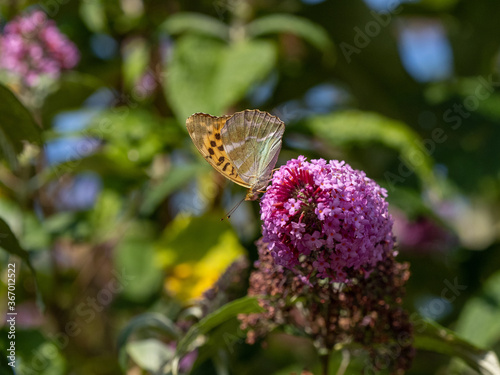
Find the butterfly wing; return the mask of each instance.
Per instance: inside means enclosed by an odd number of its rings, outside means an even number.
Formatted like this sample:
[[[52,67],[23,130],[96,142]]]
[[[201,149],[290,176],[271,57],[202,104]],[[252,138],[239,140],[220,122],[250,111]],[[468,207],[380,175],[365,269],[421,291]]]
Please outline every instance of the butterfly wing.
[[[238,175],[238,170],[233,163],[231,159],[227,154],[224,148],[221,132],[226,122],[231,116],[227,116],[217,117],[202,113],[195,113],[186,120],[186,127],[190,136],[198,150],[207,161],[220,173],[232,181],[247,188],[251,187]]]
[[[261,189],[267,184],[278,157],[282,142],[282,137],[285,127],[284,123],[276,117],[264,112],[257,110],[247,110],[236,113],[228,119],[221,131],[222,142],[227,154],[237,169],[240,178],[248,184],[253,191]]]

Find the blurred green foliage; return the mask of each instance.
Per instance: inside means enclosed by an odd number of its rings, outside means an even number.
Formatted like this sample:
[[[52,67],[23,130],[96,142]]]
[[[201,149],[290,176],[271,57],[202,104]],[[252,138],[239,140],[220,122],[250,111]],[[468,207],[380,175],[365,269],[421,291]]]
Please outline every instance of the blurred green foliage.
[[[307,368],[319,372],[318,358],[310,342],[277,331],[262,344],[247,345],[237,323],[236,314],[257,309],[254,299],[245,298],[245,283],[241,283],[237,301],[214,307],[205,318],[198,301],[233,260],[244,254],[255,261],[254,241],[260,236],[258,204],[245,202],[227,222],[219,220],[245,193],[216,173],[199,157],[184,127],[185,118],[197,111],[220,115],[255,107],[274,113],[287,123],[279,165],[296,156],[344,160],[387,188],[400,245],[400,259],[412,262],[405,304],[409,311],[436,322],[417,332],[418,351],[411,374],[454,372],[471,373],[468,365],[485,374],[499,373],[495,353],[500,353],[500,304],[498,275],[500,260],[500,153],[499,28],[500,4],[494,1],[474,2],[460,0],[405,2],[397,8],[371,9],[368,1],[268,1],[212,0],[208,1],[112,0],[37,1],[21,0],[0,2],[0,26],[27,10],[42,8],[79,48],[82,58],[76,69],[32,92],[24,91],[4,73],[0,77],[0,255],[0,315],[7,314],[7,264],[16,263],[16,277],[16,374],[82,374],[153,373],[161,367],[174,372],[183,355],[196,349],[195,374],[289,374]],[[452,64],[445,75],[431,80],[420,79],[408,65],[403,34],[416,21],[418,37],[438,28],[452,53]],[[7,325],[0,330],[1,373],[13,373],[5,361]],[[345,374],[363,372],[363,359],[352,358]],[[345,362],[339,352],[330,359],[335,370]],[[423,55],[435,39],[424,39],[417,47]],[[427,69],[439,55],[436,50],[427,57]],[[449,283],[464,286],[452,291]]]

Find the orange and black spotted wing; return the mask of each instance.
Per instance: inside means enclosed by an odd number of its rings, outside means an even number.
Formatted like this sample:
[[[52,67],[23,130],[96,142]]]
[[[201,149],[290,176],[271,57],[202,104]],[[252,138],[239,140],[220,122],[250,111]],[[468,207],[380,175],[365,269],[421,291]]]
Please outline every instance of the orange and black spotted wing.
[[[247,188],[251,188],[249,184],[242,180],[238,174],[237,169],[227,154],[222,143],[221,131],[227,120],[232,116],[223,116],[219,117],[213,116],[203,113],[195,113],[186,120],[186,127],[195,145],[204,158],[220,173],[232,181]]]

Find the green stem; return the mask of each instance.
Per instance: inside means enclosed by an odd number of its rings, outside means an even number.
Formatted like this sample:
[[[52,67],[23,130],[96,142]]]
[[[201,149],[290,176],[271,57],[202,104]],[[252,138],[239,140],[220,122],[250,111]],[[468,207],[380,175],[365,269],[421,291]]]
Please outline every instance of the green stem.
[[[344,375],[345,371],[346,371],[348,366],[350,362],[350,354],[348,350],[347,349],[343,349],[345,350],[342,350],[342,360],[340,365],[337,371],[337,375]]]
[[[327,353],[320,356],[320,358],[322,369],[322,375],[329,375],[329,367],[330,351],[327,352]]]

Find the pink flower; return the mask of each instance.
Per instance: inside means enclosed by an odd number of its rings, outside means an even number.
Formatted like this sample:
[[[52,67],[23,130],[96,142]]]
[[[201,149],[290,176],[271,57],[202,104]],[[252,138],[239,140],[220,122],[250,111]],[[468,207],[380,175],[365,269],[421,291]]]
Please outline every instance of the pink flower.
[[[320,239],[321,235],[319,231],[315,231],[311,236],[309,233],[305,234],[304,239],[304,244],[310,249],[315,250],[323,246],[324,242],[324,240]]]
[[[313,267],[315,267],[318,272],[318,273],[322,274],[325,273],[328,268],[330,268],[329,262],[328,259],[324,259],[323,256],[324,255],[320,255],[314,262],[313,260]]]
[[[344,162],[333,160],[329,162],[321,159],[308,162],[302,155],[298,159],[291,160],[274,174],[272,181],[261,201],[261,216],[263,223],[264,242],[269,243],[269,249],[277,264],[289,269],[296,269],[306,256],[308,264],[313,264],[319,278],[328,278],[332,281],[344,281],[350,270],[364,270],[368,272],[382,259],[393,251],[392,219],[388,212],[388,205],[385,199],[386,191],[360,171],[354,170]]]
[[[284,206],[288,211],[289,215],[292,216],[299,211],[301,205],[300,202],[293,198],[290,198],[284,205]]]
[[[58,78],[62,70],[73,68],[78,62],[80,58],[78,50],[74,44],[62,34],[52,20],[48,20],[44,12],[36,11],[30,14],[15,18],[6,25],[3,33],[0,37],[0,68],[18,77],[28,86],[35,86],[41,76],[48,76],[54,79]]]
[[[319,203],[316,209],[316,212],[315,212],[319,219],[320,220],[325,220],[325,218],[329,216],[329,215],[332,210],[327,205],[323,203]]]

